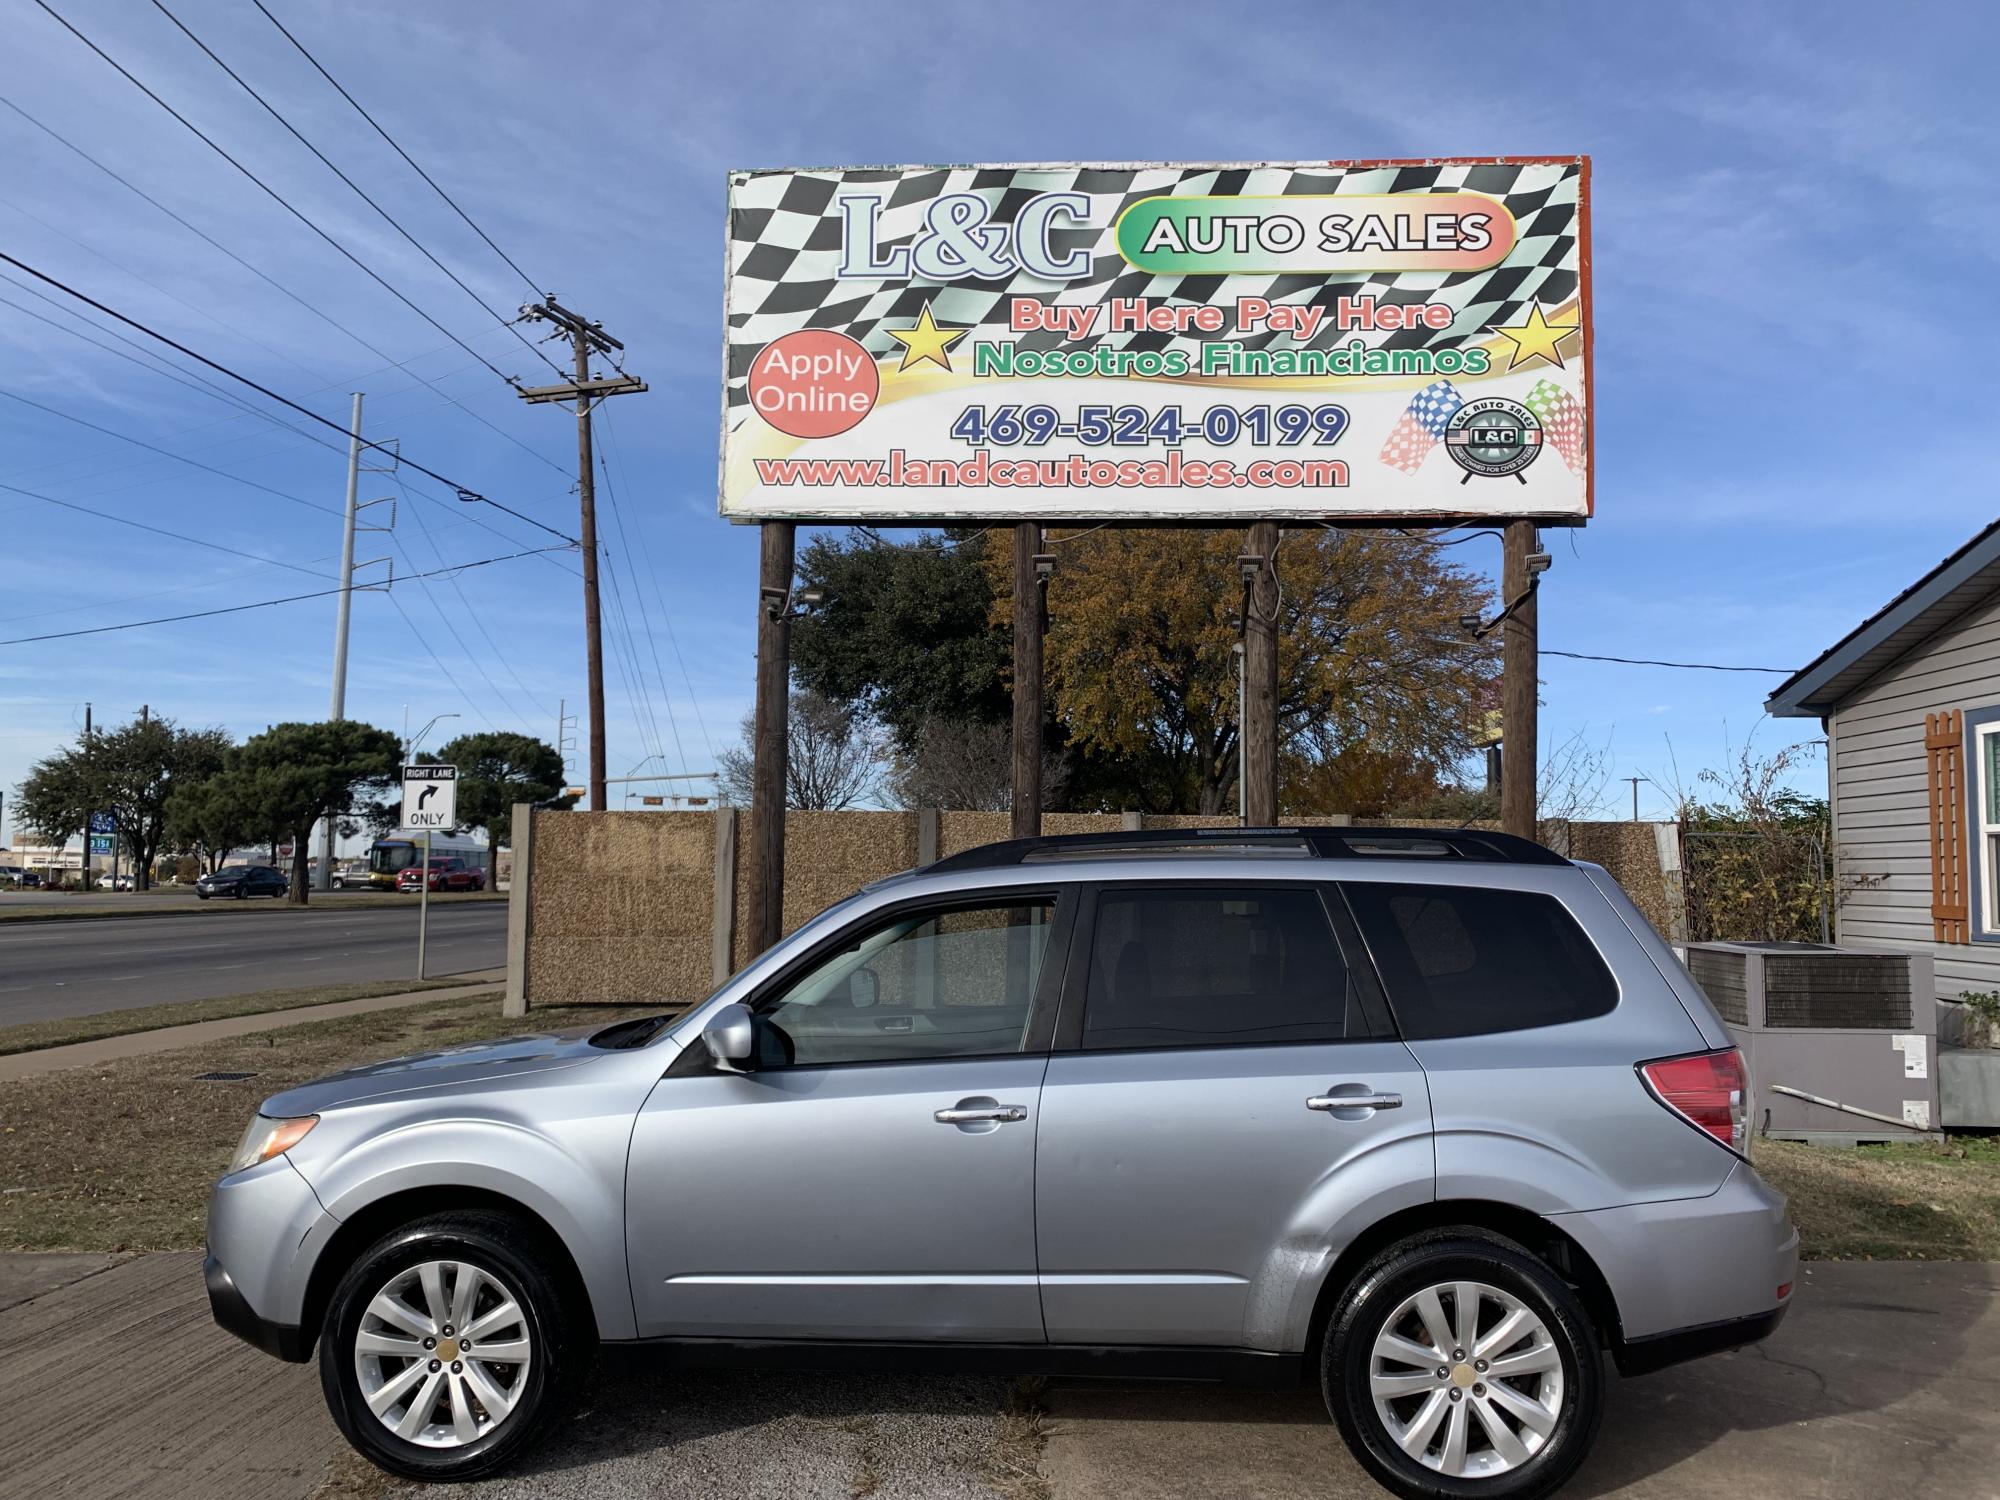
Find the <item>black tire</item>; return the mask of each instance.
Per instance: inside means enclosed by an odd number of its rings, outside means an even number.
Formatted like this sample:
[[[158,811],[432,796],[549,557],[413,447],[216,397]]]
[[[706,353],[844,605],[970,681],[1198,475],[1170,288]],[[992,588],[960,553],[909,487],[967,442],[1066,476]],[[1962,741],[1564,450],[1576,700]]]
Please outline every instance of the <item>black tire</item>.
[[[249,892],[248,882],[237,882],[234,893],[235,899],[242,900],[247,899]]]
[[[1512,1241],[1471,1226],[1433,1231],[1391,1246],[1362,1269],[1334,1312],[1322,1346],[1322,1389],[1330,1412],[1354,1456],[1379,1484],[1407,1500],[1478,1497],[1494,1500],[1533,1500],[1557,1489],[1574,1475],[1592,1447],[1601,1418],[1605,1383],[1596,1329],[1574,1290],[1548,1265]],[[1467,1477],[1448,1476],[1404,1452],[1384,1424],[1371,1393],[1370,1373],[1375,1341],[1400,1305],[1427,1287],[1455,1281],[1480,1282],[1512,1295],[1541,1319],[1560,1358],[1564,1398],[1553,1429],[1527,1460],[1504,1472]],[[1491,1442],[1467,1403],[1466,1421],[1482,1446]]]
[[[486,1477],[508,1466],[539,1439],[567,1407],[589,1365],[595,1340],[586,1311],[564,1296],[552,1252],[521,1221],[493,1211],[465,1210],[421,1219],[388,1234],[363,1253],[343,1277],[330,1302],[322,1328],[319,1357],[322,1388],[333,1420],[354,1448],[378,1467],[406,1478],[436,1483]],[[482,1436],[460,1447],[436,1448],[410,1441],[393,1432],[367,1407],[354,1357],[355,1342],[370,1301],[401,1271],[437,1259],[471,1264],[504,1283],[520,1307],[532,1354],[505,1419]]]

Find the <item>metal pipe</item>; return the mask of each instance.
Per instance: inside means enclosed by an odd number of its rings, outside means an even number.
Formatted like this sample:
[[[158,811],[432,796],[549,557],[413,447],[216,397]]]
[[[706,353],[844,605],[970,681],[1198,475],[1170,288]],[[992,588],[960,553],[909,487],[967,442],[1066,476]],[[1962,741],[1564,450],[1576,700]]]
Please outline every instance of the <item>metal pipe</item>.
[[[1926,1133],[1923,1128],[1903,1120],[1781,1085],[1772,1084],[1768,1086],[1771,1092],[1814,1103],[1821,1106],[1920,1133]]]

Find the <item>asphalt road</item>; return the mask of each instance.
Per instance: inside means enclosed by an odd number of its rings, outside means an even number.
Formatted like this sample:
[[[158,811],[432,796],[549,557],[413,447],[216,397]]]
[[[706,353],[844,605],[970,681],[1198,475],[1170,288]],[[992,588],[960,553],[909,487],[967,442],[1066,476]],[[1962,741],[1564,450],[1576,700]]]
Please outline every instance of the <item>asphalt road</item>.
[[[147,1005],[295,987],[415,977],[418,912],[414,901],[406,908],[341,908],[334,902],[300,911],[242,912],[0,924],[0,1024],[80,1016]],[[500,967],[505,961],[506,902],[433,904],[430,915],[426,974],[433,978]]]

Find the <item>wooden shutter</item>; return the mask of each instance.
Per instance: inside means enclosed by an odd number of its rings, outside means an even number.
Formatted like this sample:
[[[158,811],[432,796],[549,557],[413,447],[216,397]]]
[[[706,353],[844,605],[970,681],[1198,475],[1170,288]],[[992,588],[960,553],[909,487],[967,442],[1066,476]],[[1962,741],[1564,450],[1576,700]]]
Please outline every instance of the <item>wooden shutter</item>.
[[[1967,859],[1965,845],[1967,824],[1966,779],[1961,711],[1954,709],[1926,717],[1925,743],[1928,775],[1928,810],[1930,829],[1934,941],[1942,943],[1968,943]]]

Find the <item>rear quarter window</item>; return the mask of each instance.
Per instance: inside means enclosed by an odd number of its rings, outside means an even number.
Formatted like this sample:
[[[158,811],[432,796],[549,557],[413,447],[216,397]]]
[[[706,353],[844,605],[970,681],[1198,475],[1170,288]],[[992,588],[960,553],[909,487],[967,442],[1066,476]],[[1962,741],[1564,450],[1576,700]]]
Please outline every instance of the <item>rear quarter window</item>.
[[[1358,882],[1344,886],[1346,898],[1376,965],[1402,1034],[1409,1039],[1436,1039],[1529,1029],[1584,1020],[1609,1013],[1617,1005],[1618,985],[1600,954],[1559,900],[1541,893],[1453,886]]]

